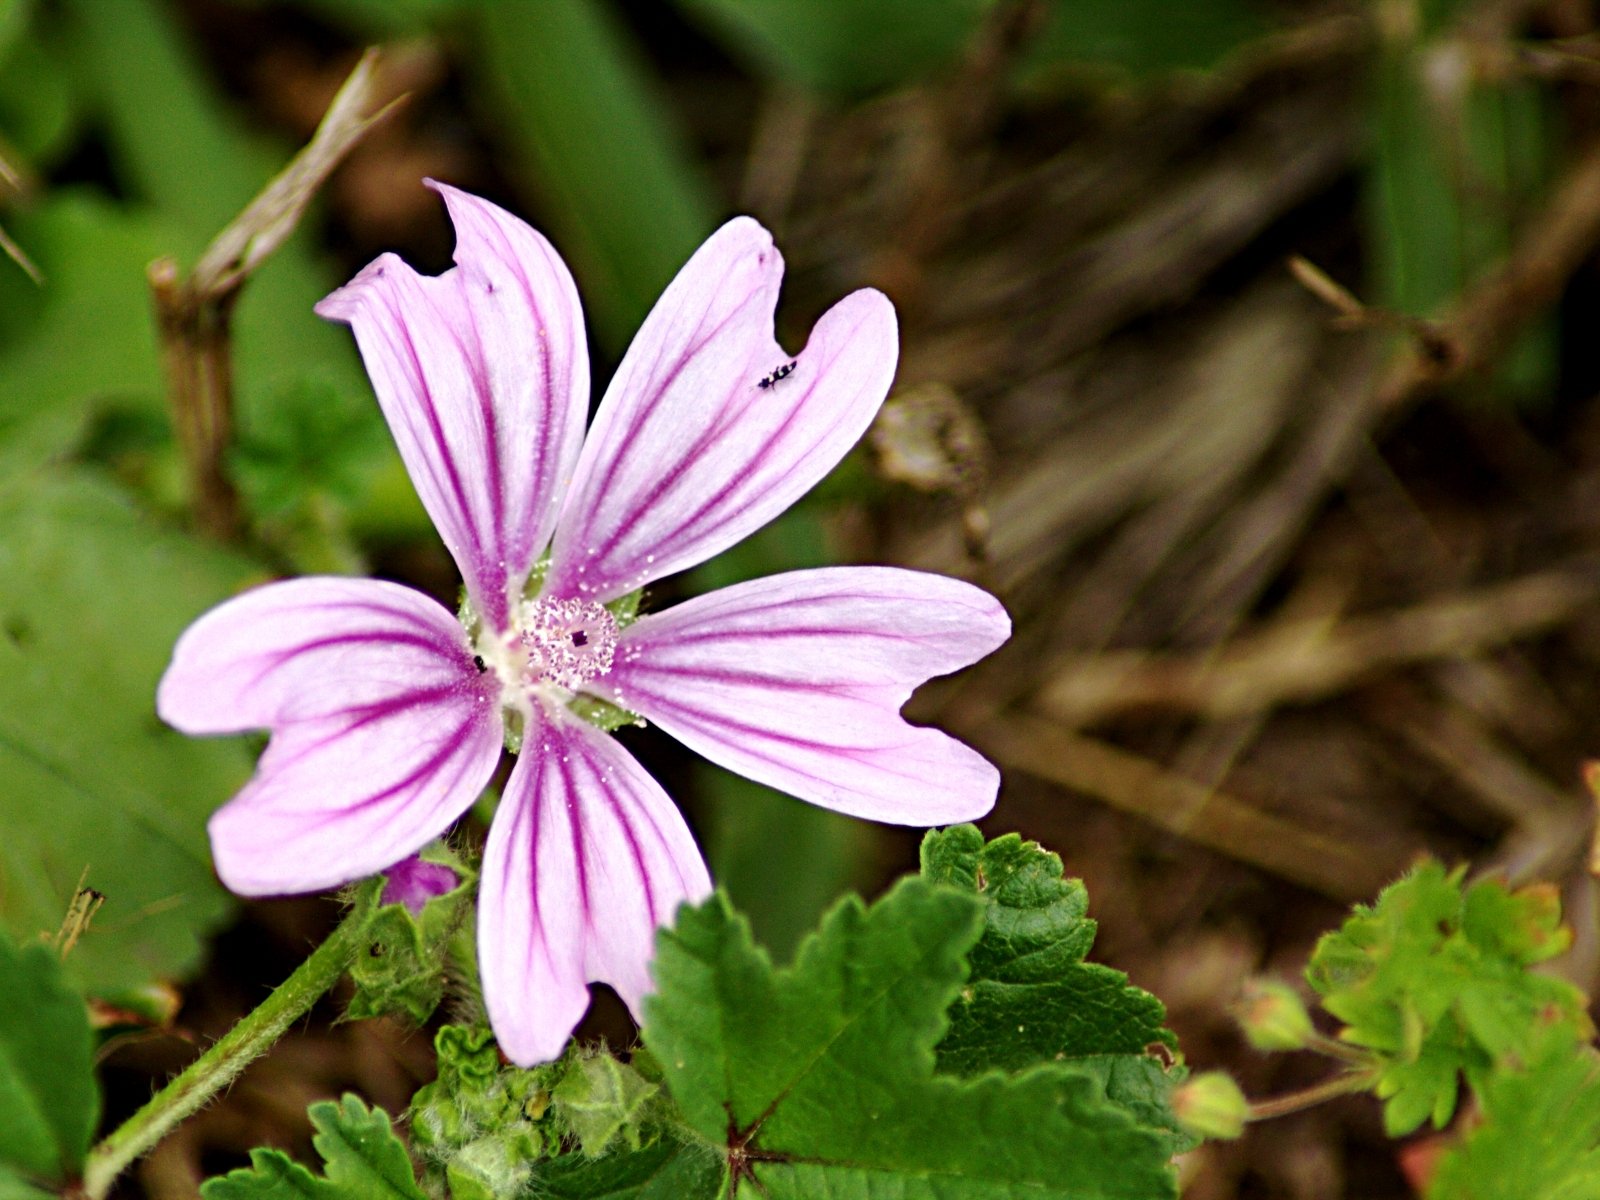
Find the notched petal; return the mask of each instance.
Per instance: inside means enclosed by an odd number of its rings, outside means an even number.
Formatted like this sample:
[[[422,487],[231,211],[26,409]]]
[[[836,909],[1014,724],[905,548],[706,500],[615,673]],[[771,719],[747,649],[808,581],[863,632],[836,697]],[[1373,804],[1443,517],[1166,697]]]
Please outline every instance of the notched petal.
[[[844,567],[787,573],[727,588],[642,618],[624,632],[613,671],[588,689],[641,715],[710,760],[750,778],[831,809],[875,820],[925,826],[975,819],[992,808],[1000,779],[995,768],[971,749],[937,730],[909,725],[898,712],[915,687],[931,677],[960,669],[992,651],[1009,636],[1010,622],[997,600],[975,587],[946,577],[892,568]]]
[[[773,320],[783,260],[765,230],[746,217],[725,225],[698,251],[661,297],[630,347],[598,411],[562,514],[545,588],[556,594],[609,599],[709,558],[773,520],[831,470],[863,434],[889,390],[899,351],[893,306],[882,294],[868,289],[845,297],[822,317],[801,354],[788,356],[775,340]]]
[[[419,496],[460,568],[476,606],[490,624],[504,629],[513,599],[551,536],[561,491],[577,460],[588,402],[588,361],[581,310],[572,278],[551,245],[532,228],[493,204],[438,183],[457,232],[456,267],[437,277],[421,276],[393,254],[383,255],[316,307],[319,315],[351,324],[384,414]]]

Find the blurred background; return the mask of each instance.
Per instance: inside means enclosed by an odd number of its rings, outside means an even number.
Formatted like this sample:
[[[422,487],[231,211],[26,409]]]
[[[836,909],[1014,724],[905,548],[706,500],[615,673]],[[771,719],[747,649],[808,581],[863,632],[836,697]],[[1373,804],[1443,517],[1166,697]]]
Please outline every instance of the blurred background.
[[[1319,1066],[1252,1054],[1227,1013],[1248,976],[1296,978],[1314,937],[1423,853],[1562,886],[1578,942],[1559,968],[1592,990],[1600,964],[1584,761],[1600,744],[1600,13],[1580,0],[0,0],[0,668],[0,922],[22,938],[55,928],[81,879],[108,899],[68,963],[105,1025],[151,1024],[106,1046],[109,1119],[122,1115],[289,972],[337,912],[328,899],[238,904],[212,879],[203,821],[246,777],[259,742],[191,743],[155,721],[152,689],[182,626],[240,586],[289,573],[370,572],[455,600],[456,577],[393,452],[347,332],[313,318],[312,302],[390,248],[429,272],[449,266],[451,231],[425,175],[487,194],[549,233],[577,275],[601,383],[663,284],[718,222],[746,211],[772,227],[789,264],[779,339],[798,350],[814,318],[844,292],[870,283],[895,299],[904,337],[897,388],[865,445],[789,515],[733,553],[651,591],[651,605],[749,576],[828,562],[891,562],[963,576],[997,591],[1017,622],[1011,645],[973,670],[923,689],[908,711],[969,741],[1002,766],[1007,783],[986,829],[1039,839],[1085,880],[1102,930],[1095,955],[1164,998],[1191,1064],[1234,1070],[1254,1097],[1315,1082]],[[335,171],[298,230],[230,303],[234,397],[208,520],[172,420],[146,266],[168,255],[184,270],[311,134],[364,47],[382,45],[378,98],[406,97]],[[708,768],[648,729],[620,735],[683,803],[719,878],[780,956],[843,889],[872,892],[915,863],[917,834],[840,819]],[[119,1194],[179,1198],[260,1143],[306,1148],[305,1103],[350,1087],[397,1111],[430,1069],[429,1035],[382,1021],[332,1025],[333,1004],[125,1179]],[[1186,1164],[1188,1197],[1403,1198],[1428,1145],[1386,1143],[1372,1103],[1353,1099],[1265,1125]],[[601,997],[588,1029],[627,1042],[620,1006]]]

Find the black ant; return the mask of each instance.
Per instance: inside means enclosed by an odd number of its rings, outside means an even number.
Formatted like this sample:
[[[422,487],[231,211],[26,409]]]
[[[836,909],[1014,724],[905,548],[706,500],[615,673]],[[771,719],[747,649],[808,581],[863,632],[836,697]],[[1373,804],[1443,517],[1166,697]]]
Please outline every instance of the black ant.
[[[571,642],[574,647],[583,647],[587,645],[588,641],[588,636],[586,632],[582,630],[576,630],[571,632]]]
[[[473,655],[473,661],[474,665],[480,674],[487,672],[487,666],[484,659],[481,655]]]
[[[774,369],[770,374],[758,381],[757,387],[764,390],[770,389],[793,372],[797,365],[797,361],[791,361]]]

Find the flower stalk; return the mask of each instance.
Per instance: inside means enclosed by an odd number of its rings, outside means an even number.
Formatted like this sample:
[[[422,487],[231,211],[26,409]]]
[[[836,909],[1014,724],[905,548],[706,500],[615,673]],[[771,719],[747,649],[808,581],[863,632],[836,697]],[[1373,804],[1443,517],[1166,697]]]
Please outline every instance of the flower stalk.
[[[103,1200],[121,1171],[161,1141],[172,1129],[230,1083],[255,1059],[262,1055],[344,975],[359,948],[367,914],[363,907],[354,908],[326,939],[266,1000],[89,1152],[84,1171],[81,1193],[90,1200]]]

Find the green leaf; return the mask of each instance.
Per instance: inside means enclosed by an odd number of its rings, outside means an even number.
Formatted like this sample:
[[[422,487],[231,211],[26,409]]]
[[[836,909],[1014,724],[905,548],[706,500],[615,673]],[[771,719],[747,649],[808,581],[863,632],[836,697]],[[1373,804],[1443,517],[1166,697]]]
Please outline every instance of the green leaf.
[[[81,1165],[98,1116],[99,1097],[93,1073],[93,1040],[84,1003],[65,982],[57,954],[41,944],[18,947],[0,935],[0,1114],[0,1196],[20,1195],[32,1190],[18,1175],[60,1183],[75,1173]]]
[[[701,1143],[665,1138],[635,1152],[610,1154],[597,1160],[571,1154],[539,1163],[528,1177],[528,1193],[544,1200],[717,1200],[725,1175],[722,1157],[714,1148]]]
[[[1494,1070],[1479,1093],[1479,1120],[1469,1127],[1462,1141],[1438,1161],[1427,1191],[1428,1200],[1590,1200],[1600,1194],[1600,1055],[1556,1031],[1544,1039],[1537,1054],[1522,1068]]]
[[[1086,64],[1109,66],[1139,76],[1182,70],[1205,70],[1213,67],[1231,51],[1268,30],[1261,7],[1246,0],[1195,0],[1191,3],[1173,4],[1168,0],[1054,0],[1039,34],[1027,44],[1018,72],[1025,87],[1048,86],[1054,76],[1081,72]]]
[[[551,234],[582,284],[588,316],[601,344],[614,353],[624,347],[663,288],[713,228],[716,207],[655,87],[647,63],[608,0],[543,0],[534,21],[521,6],[477,0],[470,78],[481,88],[490,111],[505,127],[510,164],[535,192]]]
[[[984,909],[977,897],[909,878],[869,909],[850,897],[833,909],[788,968],[776,970],[720,894],[698,908],[680,910],[677,926],[658,935],[655,996],[647,1000],[644,1037],[689,1125],[723,1152],[733,1179],[749,1176],[772,1197],[871,1196],[970,1198],[1013,1196],[1150,1199],[1176,1195],[1166,1141],[1105,1101],[1097,1081],[1069,1067],[1040,1066],[1011,1079],[993,1073],[968,1081],[933,1075],[933,1047],[944,1033],[943,1013],[962,983],[964,957],[981,933]]]
[[[1550,98],[1539,83],[1522,74],[1475,70],[1470,40],[1450,28],[1460,6],[1451,1],[1420,6],[1415,19],[1379,22],[1384,39],[1375,58],[1370,92],[1371,160],[1366,185],[1366,225],[1382,304],[1418,316],[1435,315],[1506,255],[1551,178],[1554,145]],[[1547,398],[1554,384],[1558,344],[1552,324],[1535,324],[1499,360],[1496,382],[1518,396]]]
[[[209,813],[238,789],[250,771],[250,759],[242,743],[192,740],[162,726],[153,712],[155,687],[178,634],[200,611],[227,597],[252,575],[250,563],[157,526],[135,510],[115,487],[88,471],[13,473],[0,486],[0,780],[0,817],[9,833],[0,846],[0,925],[23,940],[57,928],[86,868],[88,884],[106,895],[106,903],[66,963],[69,979],[99,992],[128,988],[186,972],[199,958],[204,936],[231,908],[214,879],[204,824]]]
[[[1460,1076],[1474,1084],[1499,1062],[1526,1060],[1547,1026],[1565,1027],[1574,1041],[1592,1035],[1581,992],[1565,981],[1527,969],[1566,948],[1555,892],[1546,886],[1510,891],[1496,879],[1462,888],[1463,869],[1451,872],[1430,861],[1384,891],[1373,906],[1358,906],[1342,928],[1320,939],[1306,973],[1326,1009],[1346,1024],[1342,1039],[1375,1052],[1380,1070],[1375,1091],[1386,1101],[1385,1122],[1392,1136],[1409,1132],[1428,1119],[1441,1128],[1455,1112]]]
[[[251,1152],[252,1166],[206,1181],[200,1191],[205,1200],[427,1200],[416,1182],[404,1144],[393,1133],[388,1115],[379,1108],[368,1109],[356,1096],[346,1094],[340,1103],[325,1101],[311,1105],[307,1112],[317,1132],[312,1141],[326,1164],[324,1177],[317,1176],[279,1151],[258,1148]]]
[[[970,956],[971,976],[950,1010],[950,1030],[937,1049],[940,1070],[967,1075],[994,1068],[1015,1071],[1031,1064],[1103,1055],[1142,1055],[1152,1042],[1175,1046],[1175,1036],[1163,1026],[1165,1011],[1159,999],[1128,983],[1123,973],[1083,961],[1095,938],[1096,923],[1087,916],[1088,897],[1080,881],[1064,879],[1060,857],[1012,833],[986,844],[975,826],[965,825],[927,834],[922,851],[924,877],[974,892],[986,901],[984,934]]]
[[[159,414],[161,385],[149,313],[150,303],[144,267],[167,247],[170,231],[150,215],[120,210],[87,192],[62,192],[18,218],[9,229],[43,271],[46,283],[23,304],[8,305],[0,325],[0,438],[13,439],[17,430],[46,417],[60,415],[51,438],[38,443],[31,458],[36,462],[67,447],[81,435],[82,427],[97,403],[108,402]]]
[[[972,36],[993,0],[681,0],[678,4],[760,72],[818,91],[861,94],[901,85],[951,61]]]

